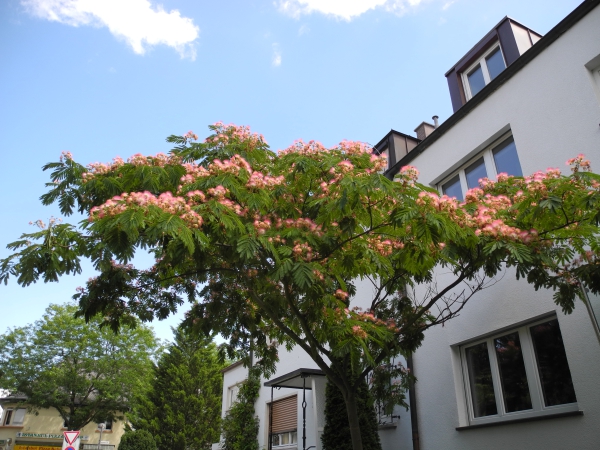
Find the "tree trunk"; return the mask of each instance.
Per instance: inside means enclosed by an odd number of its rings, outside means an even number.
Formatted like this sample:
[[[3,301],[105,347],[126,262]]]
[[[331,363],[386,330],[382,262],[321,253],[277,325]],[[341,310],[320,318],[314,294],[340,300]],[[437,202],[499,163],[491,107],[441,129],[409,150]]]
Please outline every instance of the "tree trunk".
[[[343,392],[348,416],[349,425],[350,433],[352,441],[352,450],[363,450],[363,447],[357,406],[355,394],[352,389],[343,389],[348,392]]]

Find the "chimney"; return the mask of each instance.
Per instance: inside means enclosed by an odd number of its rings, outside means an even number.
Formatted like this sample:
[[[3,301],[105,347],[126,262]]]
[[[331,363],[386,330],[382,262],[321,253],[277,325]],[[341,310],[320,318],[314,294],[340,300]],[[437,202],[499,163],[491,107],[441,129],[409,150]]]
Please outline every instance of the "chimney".
[[[422,140],[423,140],[430,134],[435,130],[436,126],[426,122],[422,122],[421,124],[417,126],[414,131],[415,131],[417,135],[417,139]]]
[[[439,125],[438,119],[440,118],[436,115],[435,114],[432,118],[434,122],[434,127],[437,129]]]

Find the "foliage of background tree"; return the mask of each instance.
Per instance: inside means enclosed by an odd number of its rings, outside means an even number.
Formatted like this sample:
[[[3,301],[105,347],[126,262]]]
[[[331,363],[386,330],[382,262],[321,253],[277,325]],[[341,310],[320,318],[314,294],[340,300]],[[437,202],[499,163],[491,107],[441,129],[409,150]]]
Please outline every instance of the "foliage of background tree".
[[[0,337],[0,363],[3,373],[0,386],[14,393],[20,392],[28,397],[27,404],[35,411],[41,408],[53,408],[57,410],[69,430],[79,430],[89,423],[123,419],[122,414],[130,409],[130,400],[138,393],[145,390],[150,380],[152,365],[151,359],[157,347],[157,341],[152,331],[141,324],[133,329],[124,326],[117,335],[108,328],[100,329],[101,318],[92,319],[87,325],[84,319],[73,317],[78,309],[75,305],[52,305],[47,308],[43,317],[34,323],[24,327],[10,329]]]
[[[118,448],[120,450],[157,450],[157,446],[154,438],[151,433],[145,430],[137,430],[133,431],[127,431],[121,438]]]
[[[260,372],[255,368],[249,370],[249,375],[247,380],[240,386],[237,399],[227,413],[223,421],[222,428],[222,441],[220,445],[221,450],[258,450],[259,446],[258,442],[259,420],[255,412],[255,404],[258,398],[260,389]]]
[[[341,392],[334,383],[328,382],[326,387],[325,418],[325,425],[321,439],[323,446],[323,450],[347,450],[353,447],[345,401]],[[366,381],[363,377],[355,383],[357,387],[356,397],[363,448],[365,450],[381,450],[381,444],[378,429],[378,422],[374,406],[374,402]]]
[[[175,330],[175,342],[168,347],[166,352],[162,354],[155,369],[150,391],[140,397],[134,408],[135,415],[132,419],[133,426],[137,429],[145,429],[153,435],[159,450],[199,450],[210,449],[212,443],[219,440],[221,423],[220,423],[222,399],[222,363],[220,363],[216,345],[208,338],[187,332],[181,327]]]
[[[77,296],[82,314],[89,319],[99,314],[114,329],[137,318],[148,320],[170,314],[187,298],[193,305],[186,322],[207,334],[217,331],[229,340],[230,358],[238,351],[247,352],[251,344],[266,371],[273,370],[279,344],[289,349],[297,345],[304,349],[344,395],[354,450],[362,449],[355,384],[388,358],[417,349],[426,329],[451,319],[494,276],[511,266],[537,288],[555,289],[555,302],[569,313],[584,284],[594,293],[600,293],[600,177],[587,171],[589,164],[581,156],[572,160],[573,175],[563,176],[555,169],[523,178],[500,175],[497,182],[484,179],[480,188],[470,190],[462,203],[416,182],[418,172],[409,166],[402,169],[394,182],[380,174],[388,163],[364,144],[345,141],[330,150],[315,142],[298,142],[275,156],[262,137],[243,127],[218,123],[210,128],[215,132],[200,144],[193,133],[168,139],[177,146],[169,155],[134,155],[126,161],[116,157],[113,163],[84,166],[75,162],[69,153],[44,168],[52,171],[48,193],[41,198],[44,205],[57,202],[65,216],[77,210],[90,218],[78,226],[54,223],[9,245],[15,253],[0,262],[0,281],[14,275],[22,285],[81,271],[81,258],[89,258],[100,272]],[[365,310],[353,308],[356,279],[370,280],[374,291]],[[157,263],[146,271],[127,265],[138,249],[153,252]],[[433,281],[439,267],[451,276]]]

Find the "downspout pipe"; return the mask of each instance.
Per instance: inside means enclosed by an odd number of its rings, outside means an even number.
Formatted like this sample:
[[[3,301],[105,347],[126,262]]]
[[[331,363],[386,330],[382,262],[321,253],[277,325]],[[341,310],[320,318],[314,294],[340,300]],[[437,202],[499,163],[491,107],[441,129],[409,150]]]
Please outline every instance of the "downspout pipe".
[[[415,386],[414,379],[409,383],[409,398],[410,408],[411,426],[412,432],[413,450],[420,450],[419,431],[418,424],[417,403]],[[412,353],[406,357],[407,367],[413,376],[415,376],[414,363]]]

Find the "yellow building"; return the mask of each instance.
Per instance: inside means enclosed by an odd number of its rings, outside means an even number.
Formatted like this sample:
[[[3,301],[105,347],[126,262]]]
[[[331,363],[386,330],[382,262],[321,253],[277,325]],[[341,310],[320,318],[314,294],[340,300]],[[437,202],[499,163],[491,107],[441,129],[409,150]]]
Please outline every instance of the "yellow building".
[[[36,414],[28,412],[25,404],[26,398],[15,396],[0,398],[1,415],[0,420],[0,450],[58,450],[62,448],[64,426],[64,421],[55,409],[42,409]],[[112,423],[107,423],[100,440],[100,431],[97,423],[90,423],[80,430],[80,450],[116,450],[124,431],[125,422],[121,421],[116,421]]]

